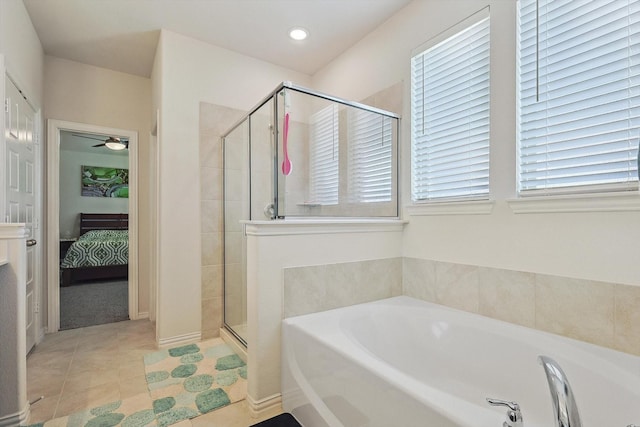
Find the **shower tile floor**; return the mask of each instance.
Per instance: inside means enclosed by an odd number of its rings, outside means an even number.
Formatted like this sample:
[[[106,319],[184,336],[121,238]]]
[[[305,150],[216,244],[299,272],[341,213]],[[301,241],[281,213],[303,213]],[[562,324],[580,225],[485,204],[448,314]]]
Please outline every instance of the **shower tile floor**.
[[[146,320],[135,320],[69,330],[47,335],[27,358],[27,390],[29,402],[45,397],[32,405],[29,423],[33,424],[64,416],[86,409],[148,392],[143,359],[144,354],[158,350],[155,340],[154,324]],[[246,401],[242,400],[215,411],[173,425],[178,427],[199,426],[224,427],[245,427],[282,413],[279,407],[258,418],[251,417]]]

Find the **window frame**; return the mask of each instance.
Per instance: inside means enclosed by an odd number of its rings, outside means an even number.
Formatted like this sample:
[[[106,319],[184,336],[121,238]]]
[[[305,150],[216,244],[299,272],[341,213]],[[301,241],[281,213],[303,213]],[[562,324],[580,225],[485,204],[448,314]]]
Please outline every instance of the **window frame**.
[[[491,77],[490,73],[491,65],[491,25],[489,7],[486,7],[412,50],[411,55],[411,144],[411,200],[414,205],[419,205],[441,203],[451,204],[460,203],[467,205],[471,202],[487,201],[491,198],[490,177],[490,156],[491,142],[490,138],[491,120]],[[428,189],[419,194],[416,181],[419,170],[417,165],[416,144],[418,144],[415,131],[417,120],[415,93],[417,89],[414,79],[414,60],[440,44],[455,36],[468,30],[487,20],[487,34],[488,38],[486,52],[486,83],[486,140],[483,150],[487,151],[482,155],[487,158],[483,163],[485,173],[483,178],[486,182],[480,192],[469,191],[469,194],[451,195],[432,197],[428,197]],[[491,206],[490,202],[485,206]],[[486,209],[482,209],[485,214]],[[466,188],[470,190],[471,186]]]
[[[556,209],[565,209],[566,203],[557,202],[557,200],[569,200],[567,207],[572,205],[576,199],[582,201],[580,209],[587,210],[591,204],[597,210],[601,210],[593,200],[599,195],[607,195],[621,193],[621,198],[625,199],[624,193],[639,190],[638,179],[633,180],[621,181],[614,183],[595,183],[579,184],[577,179],[565,186],[560,185],[554,186],[547,185],[540,188],[523,188],[523,165],[524,161],[522,151],[523,147],[522,130],[523,115],[522,82],[523,78],[522,63],[523,50],[522,43],[522,18],[523,0],[518,0],[517,6],[517,13],[516,34],[517,38],[516,55],[516,83],[517,87],[516,106],[517,127],[516,140],[517,153],[516,164],[516,192],[518,198],[532,198],[531,203],[527,203],[527,206],[539,204],[542,211],[556,211]],[[519,211],[518,204],[512,199],[509,203],[515,211]],[[556,201],[549,204],[541,202],[545,197],[552,198]],[[627,203],[622,201],[622,209],[626,210]],[[639,142],[640,140],[640,128],[636,128]],[[640,153],[636,152],[637,159],[640,163]],[[627,131],[632,133],[634,128],[630,126]],[[628,144],[633,145],[633,140],[631,136]],[[628,150],[634,151],[633,146]],[[632,168],[627,171],[632,172]]]

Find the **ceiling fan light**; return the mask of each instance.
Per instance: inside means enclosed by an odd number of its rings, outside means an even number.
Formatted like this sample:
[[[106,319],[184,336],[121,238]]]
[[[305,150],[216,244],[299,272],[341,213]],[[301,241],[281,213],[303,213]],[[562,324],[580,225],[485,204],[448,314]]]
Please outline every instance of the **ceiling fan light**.
[[[126,148],[126,145],[123,143],[119,141],[109,141],[105,143],[105,145],[106,147],[112,150],[118,151],[123,150]]]

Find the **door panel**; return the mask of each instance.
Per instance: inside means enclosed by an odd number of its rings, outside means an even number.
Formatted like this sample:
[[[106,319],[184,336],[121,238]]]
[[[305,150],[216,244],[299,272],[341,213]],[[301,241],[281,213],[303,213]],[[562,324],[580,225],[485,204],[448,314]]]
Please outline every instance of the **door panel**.
[[[36,204],[36,153],[37,147],[35,143],[35,112],[10,79],[5,78],[7,105],[5,112],[6,136],[6,191],[7,202],[6,211],[2,214],[9,223],[25,223],[28,233],[28,239],[34,239],[37,235],[38,222]],[[32,246],[27,248],[26,314],[27,351],[28,353],[35,343],[37,330],[35,316],[37,303],[35,294],[37,275],[38,251]]]

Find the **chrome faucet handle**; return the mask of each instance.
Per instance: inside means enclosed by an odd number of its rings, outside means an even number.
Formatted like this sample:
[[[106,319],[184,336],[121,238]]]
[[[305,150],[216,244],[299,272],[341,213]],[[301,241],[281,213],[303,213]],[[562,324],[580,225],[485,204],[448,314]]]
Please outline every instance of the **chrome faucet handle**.
[[[512,410],[513,411],[519,411],[520,409],[518,403],[511,401],[506,401],[498,399],[492,398],[486,398],[487,401],[490,405],[495,406],[505,406]]]
[[[516,402],[512,401],[508,401],[492,398],[486,398],[488,403],[493,406],[504,406],[508,408],[507,415],[507,421],[503,422],[503,427],[523,427],[523,421],[522,414],[520,410],[520,406]]]

